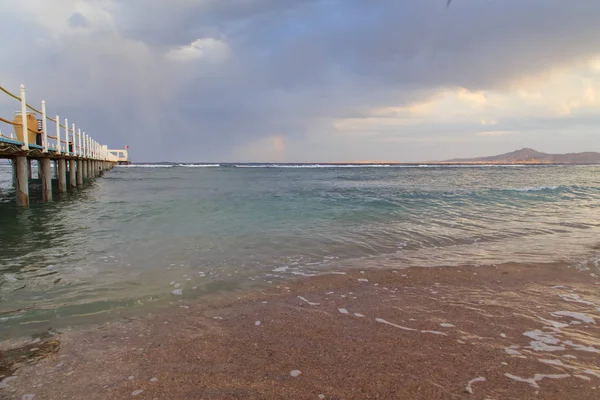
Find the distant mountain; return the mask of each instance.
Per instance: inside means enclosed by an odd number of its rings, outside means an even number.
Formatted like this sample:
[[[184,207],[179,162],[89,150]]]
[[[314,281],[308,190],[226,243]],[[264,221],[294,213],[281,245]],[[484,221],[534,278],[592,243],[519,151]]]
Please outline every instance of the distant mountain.
[[[600,163],[600,153],[596,152],[569,153],[565,154],[550,154],[539,152],[530,148],[523,148],[523,149],[508,153],[494,156],[464,159],[455,159],[444,161],[450,163],[516,163],[539,164],[549,164],[553,163],[564,164],[595,164]]]

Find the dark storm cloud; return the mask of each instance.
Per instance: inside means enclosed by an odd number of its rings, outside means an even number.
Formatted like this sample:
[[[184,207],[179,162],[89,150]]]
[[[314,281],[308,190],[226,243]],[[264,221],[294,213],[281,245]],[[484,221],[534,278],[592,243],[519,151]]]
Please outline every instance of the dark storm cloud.
[[[71,12],[64,24],[89,29],[87,35],[67,35],[51,42],[39,43],[46,31],[32,23],[27,30],[17,23],[12,27],[27,39],[31,52],[9,70],[12,79],[43,87],[64,113],[75,114],[114,146],[126,141],[145,159],[221,160],[232,156],[232,149],[266,136],[279,135],[298,141],[309,132],[328,132],[332,118],[363,115],[366,109],[390,105],[403,105],[430,97],[438,88],[461,86],[472,90],[503,89],[521,78],[588,58],[600,52],[600,2],[544,0],[457,0],[447,9],[445,0],[378,1],[338,0],[158,1],[126,0],[111,2],[89,1],[112,15],[112,24],[100,25],[83,10]],[[177,60],[166,56],[198,39],[210,38],[226,43],[228,57],[212,60],[207,55]],[[40,75],[53,81],[78,87],[57,93],[61,84],[48,84]],[[12,56],[23,57],[23,47],[9,45]],[[45,62],[53,68],[44,70]]]

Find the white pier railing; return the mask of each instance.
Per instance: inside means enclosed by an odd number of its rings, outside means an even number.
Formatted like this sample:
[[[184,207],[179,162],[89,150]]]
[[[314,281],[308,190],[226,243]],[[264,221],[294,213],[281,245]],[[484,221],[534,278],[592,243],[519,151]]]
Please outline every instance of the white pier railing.
[[[27,103],[25,87],[21,84],[19,96],[0,86],[0,91],[19,102],[21,110],[15,113],[12,120],[0,117],[0,121],[10,125],[15,131],[9,137],[0,133],[0,158],[11,158],[14,170],[13,181],[16,192],[16,201],[19,206],[29,206],[29,176],[31,159],[39,160],[38,172],[42,187],[43,201],[51,201],[53,188],[51,172],[51,161],[56,163],[56,180],[59,193],[67,192],[69,188],[73,189],[83,186],[87,181],[97,177],[118,163],[123,164],[129,163],[128,150],[109,150],[107,145],[102,144],[67,117],[62,124],[58,114],[53,118],[48,115],[46,102],[42,100],[39,109]]]
[[[13,121],[0,117],[0,121],[13,126],[15,130],[15,137],[0,135],[0,142],[8,142],[18,146],[23,151],[39,150],[43,153],[53,153],[59,155],[114,162],[118,161],[106,146],[100,143],[71,121],[71,126],[68,118],[64,118],[64,123],[62,123],[58,114],[53,118],[48,115],[46,102],[42,100],[40,110],[27,103],[25,85],[20,85],[20,97],[0,86],[0,91],[20,102],[20,111],[16,112]],[[50,121],[54,126],[48,126]]]

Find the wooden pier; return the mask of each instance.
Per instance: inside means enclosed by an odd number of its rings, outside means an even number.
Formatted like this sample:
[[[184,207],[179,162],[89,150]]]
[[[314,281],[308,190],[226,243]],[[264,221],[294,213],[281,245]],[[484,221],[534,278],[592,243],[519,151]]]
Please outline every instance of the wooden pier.
[[[0,121],[14,128],[14,135],[7,136],[0,133],[0,159],[10,159],[13,167],[13,183],[16,193],[17,206],[27,207],[29,203],[29,184],[31,177],[31,160],[38,160],[38,176],[41,184],[43,201],[53,201],[53,179],[57,181],[56,187],[59,193],[79,189],[90,180],[95,179],[118,164],[129,164],[128,150],[109,150],[107,146],[101,144],[72,122],[65,118],[62,124],[58,115],[51,119],[47,114],[45,101],[41,101],[41,110],[34,108],[26,102],[26,94],[24,85],[20,86],[20,97],[0,86],[0,91],[20,102],[20,112],[15,114],[13,121],[0,117]],[[51,168],[51,162],[55,162],[54,177]]]

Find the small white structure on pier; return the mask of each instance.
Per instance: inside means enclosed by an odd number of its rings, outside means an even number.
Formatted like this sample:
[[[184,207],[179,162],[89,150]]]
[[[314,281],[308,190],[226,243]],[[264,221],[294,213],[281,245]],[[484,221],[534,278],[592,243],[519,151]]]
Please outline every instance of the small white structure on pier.
[[[131,162],[128,155],[128,147],[127,145],[126,149],[110,149],[107,151],[116,157],[117,157],[117,164],[120,165],[129,165],[132,163]]]

